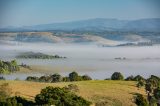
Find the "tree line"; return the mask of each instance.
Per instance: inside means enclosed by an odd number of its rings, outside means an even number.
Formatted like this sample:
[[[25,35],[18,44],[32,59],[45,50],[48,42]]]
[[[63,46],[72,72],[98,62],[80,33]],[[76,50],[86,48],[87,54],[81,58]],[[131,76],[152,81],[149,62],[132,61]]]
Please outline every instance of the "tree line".
[[[75,81],[79,81],[92,80],[92,78],[91,77],[87,75],[84,75],[80,76],[77,72],[73,71],[75,72],[71,72],[68,77],[64,77],[59,74],[56,73],[56,74],[45,76],[38,77],[32,76],[28,76],[26,79],[26,81],[30,81],[41,82],[52,82],[50,83],[59,82],[64,82]]]
[[[109,79],[104,79],[107,80],[114,80],[131,81],[136,81],[137,90],[138,89],[142,88],[141,87],[145,88],[147,96],[147,99],[144,95],[140,94],[135,94],[135,102],[137,105],[138,106],[158,106],[160,105],[159,100],[160,102],[160,77],[153,75],[152,74],[149,78],[145,78],[139,75],[135,76],[128,76],[128,77],[124,79],[124,76],[119,72],[114,72]],[[67,77],[63,77],[59,74],[55,74],[47,76],[36,77],[30,76],[25,79],[28,81],[45,82],[49,82],[53,83],[58,82],[78,81],[92,80],[92,78],[90,76],[86,75],[81,76],[76,72],[71,72]],[[55,106],[62,106],[65,104],[58,105],[57,102],[54,100],[52,100],[48,99],[46,103],[56,103],[57,105]],[[44,94],[43,94],[36,97],[42,100],[45,98]],[[52,89],[56,89],[54,90],[62,92],[64,88],[63,89],[59,88],[50,88]],[[79,106],[84,106],[82,105],[76,105]],[[45,89],[51,89],[49,88],[51,87],[47,88]],[[4,79],[3,77],[0,79]],[[67,106],[71,106],[73,105],[69,105]],[[71,86],[74,88],[76,87]],[[71,99],[70,97],[69,101]],[[61,98],[60,96],[59,98]],[[87,104],[86,106],[88,106]]]

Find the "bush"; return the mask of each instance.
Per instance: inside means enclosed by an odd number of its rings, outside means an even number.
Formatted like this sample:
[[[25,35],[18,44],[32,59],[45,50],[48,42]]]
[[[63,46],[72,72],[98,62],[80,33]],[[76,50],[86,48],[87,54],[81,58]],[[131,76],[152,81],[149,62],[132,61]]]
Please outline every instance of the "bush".
[[[81,97],[80,97],[69,91],[64,89],[64,88],[55,87],[55,88],[50,86],[48,87],[47,87],[44,89],[42,89],[40,94],[36,95],[35,100],[37,105],[49,105],[64,106],[88,106],[92,103],[88,101],[87,101]]]
[[[111,77],[111,80],[123,80],[124,79],[123,75],[119,72],[114,72]]]
[[[31,101],[29,101],[21,97],[15,97],[17,96],[13,97],[11,97],[7,98],[5,101],[0,101],[0,106],[35,106],[35,104]]]
[[[136,94],[135,102],[137,105],[138,106],[149,106],[147,100],[143,97],[144,96],[140,94]]]

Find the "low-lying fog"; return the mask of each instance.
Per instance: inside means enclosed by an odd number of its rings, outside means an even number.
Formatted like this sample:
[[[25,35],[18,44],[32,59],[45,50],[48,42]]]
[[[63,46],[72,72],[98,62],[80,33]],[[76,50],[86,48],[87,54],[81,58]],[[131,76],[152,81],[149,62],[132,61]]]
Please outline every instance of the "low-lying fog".
[[[117,72],[115,71],[121,72],[126,76],[139,74],[145,76],[143,77],[147,77],[152,74],[156,75],[160,75],[160,46],[156,46],[134,47],[104,47],[98,46],[94,44],[59,44],[37,43],[18,43],[15,45],[0,45],[0,59],[5,60],[10,60],[15,58],[15,57],[18,53],[27,51],[40,52],[53,55],[56,54],[67,57],[67,59],[55,59],[49,60],[43,59],[45,60],[35,59],[17,59],[17,60],[19,64],[23,63],[29,65],[33,67],[32,71],[28,73],[16,73],[9,75],[4,75],[9,79],[14,79],[18,77],[20,79],[24,79],[29,75],[35,75],[39,76],[41,75],[48,74],[59,73],[63,75],[69,75],[67,74],[73,71],[76,71],[81,74],[87,74],[91,76],[92,78],[97,79],[102,79],[109,78],[113,72]],[[119,57],[124,58],[126,59],[114,59]]]

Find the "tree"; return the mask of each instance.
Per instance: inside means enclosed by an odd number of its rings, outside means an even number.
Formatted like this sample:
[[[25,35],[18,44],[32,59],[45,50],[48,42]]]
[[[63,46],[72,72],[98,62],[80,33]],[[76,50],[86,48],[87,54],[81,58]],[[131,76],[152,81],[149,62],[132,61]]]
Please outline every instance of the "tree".
[[[142,76],[138,75],[134,77],[134,81],[138,81],[145,80]]]
[[[16,60],[12,60],[11,63],[13,66],[17,66],[17,61]]]
[[[139,82],[138,80],[137,87],[139,88],[144,86],[145,85],[145,81],[141,80]]]
[[[46,82],[47,81],[46,76],[42,76],[39,78],[39,82]]]
[[[82,78],[82,80],[92,80],[92,78],[91,77],[87,75],[83,75]]]
[[[132,75],[128,77],[124,80],[129,81],[133,81],[134,77],[133,75]]]
[[[51,86],[50,86],[48,87],[47,87],[43,89],[42,89],[40,94],[36,95],[35,100],[37,105],[48,105],[63,106],[90,106],[91,102],[88,101],[79,96],[75,95],[74,93],[67,90],[63,88],[55,87],[55,88]]]
[[[123,75],[119,72],[114,72],[111,77],[111,80],[123,80],[124,79]]]
[[[160,88],[159,87],[153,91],[155,92],[153,93],[158,102],[157,106],[158,105],[159,106],[160,105],[159,100],[160,102]]]
[[[78,73],[77,72],[73,72],[69,74],[69,77],[70,81],[78,81],[79,79]]]
[[[4,74],[16,71],[19,71],[19,66],[17,64],[16,60],[12,60],[11,62],[6,61],[8,62],[5,62],[1,60],[0,61],[0,75],[2,72],[2,74],[6,73]]]
[[[34,76],[28,76],[26,79],[26,81],[33,81],[38,82],[39,80],[39,78]]]
[[[50,77],[52,78],[52,82],[61,82],[63,78],[62,77],[60,74],[54,74]]]
[[[2,76],[0,76],[0,80],[4,80],[6,79]]]
[[[155,106],[155,105],[157,102],[158,101],[159,103],[160,99],[160,88],[159,90],[160,82],[160,78],[156,76],[152,75],[151,76],[151,77],[146,80],[146,83],[145,88],[148,94],[148,98],[147,96],[150,105]],[[156,104],[159,105],[160,105],[160,104]]]

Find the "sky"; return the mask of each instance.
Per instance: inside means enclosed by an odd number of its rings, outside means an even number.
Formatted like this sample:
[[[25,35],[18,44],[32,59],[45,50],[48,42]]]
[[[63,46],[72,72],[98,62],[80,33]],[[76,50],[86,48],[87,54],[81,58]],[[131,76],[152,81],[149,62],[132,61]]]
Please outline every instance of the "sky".
[[[16,26],[14,27],[26,26],[42,24],[55,23],[72,21],[89,19],[98,18],[114,18],[122,20],[133,20],[147,18],[160,18],[160,13],[157,11],[160,10],[160,0],[0,0],[0,27],[3,28],[1,27]]]

